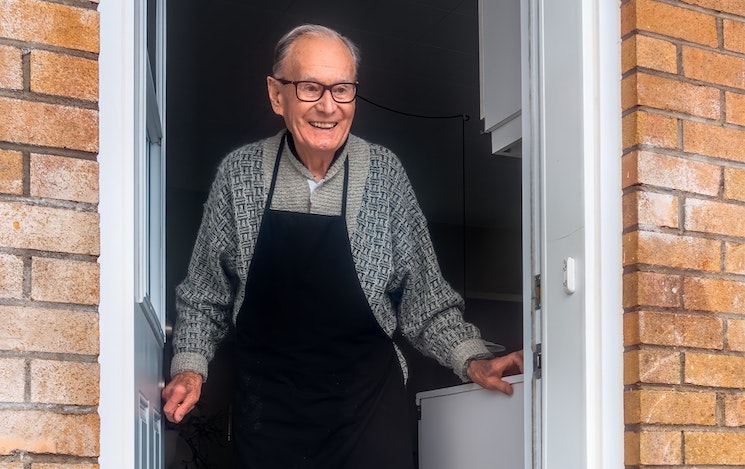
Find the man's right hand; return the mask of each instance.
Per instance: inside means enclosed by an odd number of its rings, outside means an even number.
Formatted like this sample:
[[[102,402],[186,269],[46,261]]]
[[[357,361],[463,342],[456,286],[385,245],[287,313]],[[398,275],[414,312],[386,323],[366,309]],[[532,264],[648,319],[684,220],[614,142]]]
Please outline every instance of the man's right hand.
[[[192,372],[185,372],[175,375],[169,384],[162,390],[162,398],[165,402],[163,409],[165,415],[168,420],[174,423],[180,423],[185,415],[191,411],[200,398],[203,379],[200,374]]]

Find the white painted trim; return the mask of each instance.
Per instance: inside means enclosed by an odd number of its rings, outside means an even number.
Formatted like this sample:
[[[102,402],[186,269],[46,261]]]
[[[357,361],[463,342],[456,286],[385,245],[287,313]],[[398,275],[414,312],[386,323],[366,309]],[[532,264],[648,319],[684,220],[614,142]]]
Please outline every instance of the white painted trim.
[[[101,44],[99,60],[99,142],[101,245],[100,334],[101,396],[99,408],[101,427],[99,465],[105,469],[134,467],[134,423],[132,401],[132,391],[134,387],[134,324],[132,316],[134,293],[134,124],[134,4],[127,0],[106,0],[99,5]]]
[[[600,242],[598,253],[600,261],[599,273],[601,298],[598,303],[598,311],[602,312],[599,330],[601,341],[600,353],[601,359],[597,391],[601,397],[597,410],[600,415],[599,431],[601,452],[595,466],[610,469],[624,467],[623,376],[623,350],[622,219],[622,169],[621,164],[622,148],[621,97],[621,1],[595,0],[597,11],[596,29],[598,89],[598,167],[599,217],[596,221],[597,238]]]
[[[583,94],[585,182],[586,277],[585,319],[586,381],[586,459],[584,467],[611,469],[624,467],[623,441],[623,379],[622,270],[621,99],[620,1],[582,0],[583,53]]]
[[[579,230],[571,232],[572,237],[580,232],[581,240],[568,247],[570,233],[545,247],[542,257],[544,321],[549,314],[553,322],[552,334],[567,329],[556,313],[577,312],[560,308],[580,308],[575,327],[582,329],[579,355],[574,363],[558,362],[555,358],[557,337],[549,336],[548,327],[543,330],[544,374],[542,395],[543,429],[542,453],[534,465],[541,468],[618,469],[624,467],[623,442],[623,362],[622,277],[621,104],[620,1],[574,0],[558,5],[550,0],[534,0],[531,5],[550,6],[553,13],[560,12],[580,26],[570,34],[580,34],[579,41],[573,40],[567,54],[581,78],[580,95],[571,99],[580,106],[581,120],[569,139],[561,139],[555,128],[549,136],[545,129],[534,128],[540,135],[531,151],[544,155],[550,151],[554,167],[560,154],[555,145],[569,144],[581,154],[582,188],[582,218]],[[568,255],[581,259],[583,284],[574,303],[556,292],[556,261]],[[551,101],[556,118],[557,95],[540,94],[560,92],[561,69],[556,56],[545,57],[545,51],[538,51],[539,57],[554,61],[550,86],[536,91],[539,107],[533,111],[543,116],[542,102]],[[544,41],[544,31],[552,32],[554,40],[563,33],[561,19],[542,12],[537,30],[530,37]],[[572,448],[563,448],[555,443],[570,430],[574,436]],[[574,398],[580,401],[568,416],[562,404]],[[557,401],[555,393],[558,386],[566,395]],[[573,425],[565,425],[565,417],[576,417]],[[565,52],[554,46],[551,53]],[[580,247],[576,254],[570,251],[575,246]],[[567,368],[555,369],[557,364]],[[556,252],[560,248],[569,252]],[[566,79],[576,79],[573,74]]]

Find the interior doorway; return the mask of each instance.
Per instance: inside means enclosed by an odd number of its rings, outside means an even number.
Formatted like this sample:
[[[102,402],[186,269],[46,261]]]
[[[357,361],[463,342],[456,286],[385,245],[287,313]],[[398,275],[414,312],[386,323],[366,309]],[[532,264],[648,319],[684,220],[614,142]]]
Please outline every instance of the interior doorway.
[[[168,81],[167,241],[166,310],[174,312],[174,287],[184,276],[209,187],[219,161],[229,150],[275,133],[283,127],[280,118],[273,114],[266,98],[265,79],[270,70],[273,44],[286,30],[299,23],[312,22],[334,27],[361,46],[360,95],[388,109],[359,100],[352,133],[386,146],[399,156],[410,178],[428,222],[444,277],[466,298],[466,318],[479,326],[486,339],[505,346],[507,352],[522,348],[521,159],[492,155],[490,139],[480,123],[478,17],[477,0],[385,0],[361,3],[323,0],[309,4],[292,0],[266,2],[181,0],[168,10]],[[167,467],[230,467],[229,424],[230,355],[224,346],[212,364],[200,407],[179,433],[166,431]],[[460,383],[451,371],[403,346],[411,369],[408,387],[413,408],[416,392]],[[416,429],[416,415],[412,409],[411,425]],[[200,466],[193,462],[195,457],[205,457]]]

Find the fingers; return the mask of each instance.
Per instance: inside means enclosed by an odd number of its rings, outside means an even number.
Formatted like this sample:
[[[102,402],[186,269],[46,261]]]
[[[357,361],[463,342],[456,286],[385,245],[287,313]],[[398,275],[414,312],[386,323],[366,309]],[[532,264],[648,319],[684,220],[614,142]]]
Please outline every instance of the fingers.
[[[518,369],[521,373],[523,369],[523,357],[522,352],[514,352],[508,355],[488,360],[474,360],[470,362],[467,372],[472,381],[487,389],[496,390],[504,393],[508,395],[512,395],[513,391],[511,384],[501,379],[508,374],[514,374]]]
[[[173,379],[164,389],[162,393],[162,397],[165,402],[163,409],[165,415],[168,420],[174,423],[178,423],[182,421],[185,415],[191,411],[199,400],[203,380],[201,375],[189,372],[176,375]]]
[[[522,350],[515,352],[511,353],[503,358],[507,361],[507,364],[505,365],[503,375],[505,376],[512,375],[524,372],[524,366],[523,351]]]

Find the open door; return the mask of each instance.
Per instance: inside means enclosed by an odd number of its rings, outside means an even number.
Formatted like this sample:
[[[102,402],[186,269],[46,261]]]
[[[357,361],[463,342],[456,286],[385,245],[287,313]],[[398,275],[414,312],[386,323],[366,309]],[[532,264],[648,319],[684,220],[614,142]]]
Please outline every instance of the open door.
[[[165,0],[160,0],[136,0],[135,16],[139,39],[135,51],[135,84],[136,94],[135,119],[140,124],[136,127],[135,176],[135,299],[134,307],[135,421],[135,469],[162,469],[164,465],[163,425],[160,393],[163,381],[163,347],[165,340],[165,163],[164,146],[165,112]]]
[[[101,215],[101,295],[100,314],[101,336],[101,400],[99,411],[101,418],[101,454],[99,462],[102,467],[132,467],[140,469],[160,469],[164,467],[163,427],[160,393],[163,381],[162,369],[165,334],[164,274],[165,270],[164,176],[165,134],[165,0],[109,0],[100,4],[101,30],[100,79],[100,149],[99,154],[101,194],[99,208]]]

